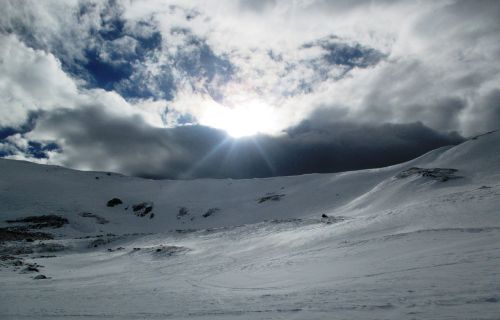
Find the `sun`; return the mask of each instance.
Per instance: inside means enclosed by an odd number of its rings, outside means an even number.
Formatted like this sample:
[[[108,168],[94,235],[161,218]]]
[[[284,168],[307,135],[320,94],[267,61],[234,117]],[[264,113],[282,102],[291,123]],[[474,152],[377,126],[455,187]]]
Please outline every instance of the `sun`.
[[[240,138],[253,135],[260,133],[272,133],[276,131],[277,125],[274,112],[270,106],[259,100],[251,100],[232,107],[230,107],[219,104],[214,104],[208,107],[206,111],[200,120],[202,124],[224,130],[233,138]]]

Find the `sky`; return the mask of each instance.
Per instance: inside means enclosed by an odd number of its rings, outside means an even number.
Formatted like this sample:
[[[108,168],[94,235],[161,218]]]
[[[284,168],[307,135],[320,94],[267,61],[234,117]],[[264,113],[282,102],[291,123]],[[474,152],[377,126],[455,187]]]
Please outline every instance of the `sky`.
[[[500,125],[500,1],[455,1],[239,0],[145,1],[127,0],[93,1],[88,0],[44,1],[0,0],[0,157],[57,165],[83,170],[109,171],[150,178],[188,179],[195,178],[248,178],[376,168],[406,161],[438,147],[459,143],[468,137],[497,129]]]

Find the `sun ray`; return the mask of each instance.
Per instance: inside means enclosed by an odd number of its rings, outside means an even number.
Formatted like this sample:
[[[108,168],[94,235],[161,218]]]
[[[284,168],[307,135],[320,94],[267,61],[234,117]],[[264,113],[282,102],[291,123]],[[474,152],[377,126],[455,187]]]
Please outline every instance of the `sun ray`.
[[[233,144],[235,142],[230,138],[229,137],[224,139],[214,147],[202,158],[198,161],[188,170],[182,175],[181,179],[184,179],[191,178],[194,172],[200,168],[211,158],[216,155],[216,153],[229,143]]]

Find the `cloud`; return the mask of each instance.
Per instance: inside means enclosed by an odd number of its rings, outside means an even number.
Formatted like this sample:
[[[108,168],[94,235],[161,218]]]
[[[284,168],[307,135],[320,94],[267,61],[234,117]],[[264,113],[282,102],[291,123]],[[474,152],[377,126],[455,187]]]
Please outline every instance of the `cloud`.
[[[84,80],[86,88],[98,88],[115,91],[127,99],[150,98],[171,100],[178,86],[184,82],[194,86],[200,84],[200,90],[205,90],[216,95],[217,87],[229,79],[232,73],[232,66],[227,58],[214,52],[203,37],[192,33],[184,23],[196,18],[197,14],[194,10],[175,5],[159,6],[166,9],[165,16],[157,17],[157,11],[147,12],[140,16],[131,16],[130,9],[133,5],[127,1],[70,1],[59,7],[56,1],[49,1],[43,5],[37,4],[30,6],[14,1],[8,1],[5,9],[7,13],[0,21],[0,31],[7,34],[14,34],[28,47],[49,52],[59,61],[63,70],[71,76]],[[169,19],[179,19],[161,29],[158,19]]]
[[[66,103],[78,100],[78,91],[76,83],[61,70],[59,62],[52,54],[28,48],[14,36],[8,36],[0,34],[0,103],[2,107],[0,121],[0,127],[13,126],[19,126],[27,120],[28,113],[42,109],[47,110],[59,107],[68,107]]]
[[[241,8],[245,10],[249,10],[257,12],[261,12],[275,6],[276,4],[276,0],[240,0],[240,4]]]
[[[363,46],[358,43],[351,44],[342,42],[342,40],[335,36],[331,36],[324,39],[318,40],[312,43],[307,43],[302,46],[304,48],[320,47],[324,52],[321,58],[329,64],[344,66],[348,68],[352,68],[356,67],[361,68],[365,68],[369,66],[377,64],[384,56],[380,51]]]
[[[109,170],[154,177],[207,176],[256,176],[345,169],[344,163],[357,162],[340,141],[347,141],[372,163],[359,163],[352,168],[389,164],[418,154],[432,147],[461,141],[453,132],[466,136],[498,128],[500,124],[500,65],[500,2],[455,0],[438,2],[376,1],[216,1],[105,1],[83,0],[33,2],[5,0],[0,20],[0,155],[27,158],[81,168]],[[266,134],[232,143],[225,133],[200,124],[217,126],[217,121],[206,121],[211,110],[236,109],[257,106],[275,118]],[[388,145],[387,159],[365,144],[371,137],[362,137],[362,132],[369,132]],[[122,149],[118,145],[118,132],[126,132],[131,144]],[[157,158],[140,156],[151,153],[158,148]],[[209,151],[220,143],[215,154],[207,158]],[[224,162],[220,172],[211,163]],[[295,160],[296,166],[283,161],[288,157]],[[374,147],[383,149],[387,145],[373,142]],[[273,153],[266,160],[261,153]],[[419,133],[423,138],[412,138]],[[88,123],[93,116],[95,124]]]
[[[463,139],[455,134],[441,134],[419,123],[405,124],[363,125],[353,123],[324,121],[323,115],[318,114],[279,136],[260,135],[236,140],[219,130],[198,125],[169,128],[156,128],[149,125],[139,116],[131,117],[108,113],[101,108],[89,106],[77,109],[62,109],[44,114],[39,120],[34,130],[24,135],[25,139],[50,147],[59,146],[61,152],[51,152],[49,161],[73,168],[120,172],[132,175],[154,178],[198,178],[203,177],[230,178],[245,178],[300,174],[318,172],[333,172],[385,166],[408,160],[434,148],[459,142]]]
[[[499,128],[500,124],[500,89],[494,89],[479,100],[478,107],[474,109],[474,113],[471,115],[471,119],[466,124],[471,127],[466,129],[467,131],[474,132],[486,132],[495,129]]]
[[[32,128],[37,119],[36,115],[45,112],[61,109],[75,109],[87,105],[98,105],[112,113],[128,115],[128,116],[141,115],[150,125],[163,126],[162,114],[166,109],[166,104],[164,100],[154,100],[126,101],[122,96],[113,91],[106,91],[102,89],[88,89],[81,85],[81,81],[76,79],[64,72],[59,60],[53,55],[42,50],[29,48],[14,35],[0,35],[0,103],[2,107],[0,121],[0,129],[5,132],[26,132],[27,128]]]
[[[320,108],[348,108],[348,121],[405,123],[419,121],[437,130],[456,130],[467,136],[478,133],[472,124],[484,100],[500,83],[500,70],[496,63],[500,55],[499,34],[500,4],[496,1],[401,2],[389,1],[219,1],[217,5],[206,1],[185,2],[172,0],[163,2],[113,1],[75,1],[64,2],[50,1],[28,5],[18,1],[6,1],[5,14],[0,19],[0,31],[7,34],[15,34],[26,46],[49,53],[60,62],[62,70],[79,81],[79,86],[115,91],[128,101],[146,99],[171,101],[170,108],[192,116],[203,114],[210,102],[192,106],[185,92],[201,95],[222,104],[230,104],[235,95],[257,96],[271,107],[280,119],[281,129],[298,124],[304,117]]]

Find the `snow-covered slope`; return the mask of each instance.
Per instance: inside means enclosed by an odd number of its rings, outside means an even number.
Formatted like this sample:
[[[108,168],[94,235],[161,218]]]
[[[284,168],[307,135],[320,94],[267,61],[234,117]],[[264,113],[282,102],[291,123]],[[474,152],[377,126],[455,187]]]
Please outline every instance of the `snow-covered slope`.
[[[53,234],[54,240],[4,242],[0,248],[5,256],[23,259],[18,269],[8,260],[0,270],[0,318],[74,318],[99,319],[111,317],[133,319],[200,318],[285,319],[380,318],[464,318],[497,319],[500,312],[500,150],[500,131],[469,140],[457,146],[441,148],[409,162],[385,168],[342,173],[241,180],[206,179],[181,181],[139,179],[110,173],[84,172],[11,160],[0,160],[0,228],[11,228],[27,224],[6,222],[30,216],[56,215],[69,221],[60,228],[40,228],[35,231]],[[23,267],[31,262],[43,265],[38,272],[22,273]],[[118,197],[123,203],[109,208],[106,202]],[[51,278],[36,281],[31,278],[41,273]],[[146,204],[134,213],[134,205]],[[437,170],[433,168],[445,168],[458,170]]]

